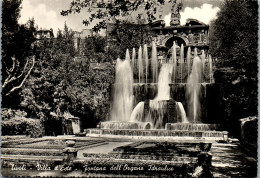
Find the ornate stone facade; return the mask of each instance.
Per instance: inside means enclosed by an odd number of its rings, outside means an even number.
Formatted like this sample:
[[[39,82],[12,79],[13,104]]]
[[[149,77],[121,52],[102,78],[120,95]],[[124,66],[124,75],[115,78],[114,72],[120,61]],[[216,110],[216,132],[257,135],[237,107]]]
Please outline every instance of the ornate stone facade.
[[[161,26],[153,26],[151,27],[153,32],[153,40],[156,44],[159,49],[158,51],[166,52],[172,47],[173,43],[174,40],[176,44],[176,45],[180,47],[183,43],[183,45],[186,52],[188,47],[192,47],[191,48],[192,51],[196,46],[196,49],[197,47],[199,54],[202,49],[206,52],[208,51],[209,41],[208,36],[209,26],[195,19],[188,19],[185,25],[181,26],[180,25],[176,26],[163,27]]]

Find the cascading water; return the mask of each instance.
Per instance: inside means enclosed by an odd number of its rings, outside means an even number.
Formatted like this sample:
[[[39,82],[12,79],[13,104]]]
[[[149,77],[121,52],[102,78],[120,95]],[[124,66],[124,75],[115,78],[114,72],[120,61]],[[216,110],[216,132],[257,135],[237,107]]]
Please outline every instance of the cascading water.
[[[198,56],[194,58],[193,61],[192,71],[189,77],[187,84],[187,91],[186,96],[188,100],[188,118],[193,122],[197,122],[199,121],[200,113],[200,97],[201,79],[201,75],[202,71],[201,69],[202,67],[200,58]]]
[[[150,122],[153,123],[154,127],[154,128],[159,129],[164,128],[164,120],[163,122],[164,116],[167,112],[167,101],[165,100],[158,100],[154,99],[149,101],[149,110],[148,114],[145,119],[146,122]]]
[[[176,79],[176,73],[177,75],[176,68],[177,63],[176,50],[176,45],[174,40],[172,48],[172,52],[171,63],[173,63],[173,73],[172,71],[173,75],[173,83],[175,83]]]
[[[189,123],[188,119],[187,118],[185,110],[181,102],[176,102],[178,114],[181,118],[182,123]]]
[[[134,121],[142,122],[142,121],[144,117],[144,102],[139,102],[136,106],[131,114],[130,119],[131,122],[136,122]]]
[[[154,100],[150,100],[149,103],[149,112],[144,121],[141,117],[144,117],[144,102],[139,102],[132,112],[130,120],[133,121],[141,121],[150,122],[154,123],[154,127],[157,128],[162,128],[163,126],[163,119],[164,115],[167,111],[166,104],[167,106],[167,102],[165,101],[170,99],[170,86],[173,68],[173,64],[169,63],[164,63],[166,64],[162,64],[158,80],[158,93]]]
[[[145,83],[147,84],[148,83],[147,79],[148,81],[148,66],[149,68],[148,54],[147,46],[145,43],[143,51],[143,56],[145,63],[145,80],[146,78]]]
[[[173,64],[167,63],[164,64],[162,64],[159,75],[158,82],[158,92],[156,97],[152,100],[150,100],[149,105],[150,110],[149,111],[148,115],[145,120],[146,122],[150,122],[154,123],[154,127],[157,128],[163,128],[163,120],[164,116],[167,111],[166,104],[167,106],[167,102],[165,101],[170,99],[170,88],[169,84],[171,83],[171,80],[173,68]]]
[[[151,59],[152,69],[152,81],[153,83],[157,83],[158,79],[158,64],[157,55],[157,51],[155,42],[153,42],[152,45],[152,55]]]
[[[133,74],[130,62],[130,59],[129,50],[127,50],[125,60],[123,60],[117,59],[116,70],[116,77],[114,86],[113,99],[112,107],[111,112],[111,120],[114,121],[128,121],[132,112],[133,106]]]
[[[156,97],[155,96],[155,100],[169,100],[170,98],[170,88],[169,84],[171,83],[171,79],[173,70],[173,64],[167,63],[163,64],[162,65],[160,71],[158,82],[158,93]]]
[[[140,45],[138,52],[138,69],[139,83],[142,83],[143,81],[143,74],[144,76],[143,71],[143,63],[142,52],[142,48]]]

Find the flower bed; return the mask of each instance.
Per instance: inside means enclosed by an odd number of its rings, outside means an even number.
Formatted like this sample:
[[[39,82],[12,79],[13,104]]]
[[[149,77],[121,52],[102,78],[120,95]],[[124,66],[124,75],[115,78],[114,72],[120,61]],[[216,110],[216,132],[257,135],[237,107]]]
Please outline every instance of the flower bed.
[[[2,148],[1,151],[2,154],[5,155],[24,155],[41,156],[61,156],[63,155],[62,150],[54,149],[26,149],[10,148]]]
[[[199,143],[182,143],[162,142],[152,142],[148,141],[150,142],[136,142],[136,143],[123,146],[115,148],[113,151],[115,154],[134,155],[149,155],[157,157],[161,157],[179,155],[187,155],[191,157],[195,157],[202,151],[200,147],[202,146],[206,146],[205,144]],[[210,150],[211,145],[212,144],[208,144]]]

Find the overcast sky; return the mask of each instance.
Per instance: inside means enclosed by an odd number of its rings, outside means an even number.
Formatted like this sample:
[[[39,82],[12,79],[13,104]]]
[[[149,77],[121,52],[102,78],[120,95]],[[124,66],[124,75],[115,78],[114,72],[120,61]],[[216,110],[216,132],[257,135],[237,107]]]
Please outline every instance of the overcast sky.
[[[30,18],[34,17],[35,21],[39,28],[48,29],[52,28],[56,36],[57,28],[63,29],[64,24],[65,20],[69,28],[76,31],[80,31],[84,29],[93,27],[94,23],[89,26],[85,26],[82,21],[87,18],[89,14],[83,10],[80,14],[72,14],[68,16],[60,16],[60,11],[69,9],[71,0],[23,0],[21,14],[19,21],[21,23],[26,23]],[[183,7],[181,11],[181,23],[184,24],[187,18],[194,18],[207,24],[209,23],[209,21],[215,18],[221,4],[224,0],[184,0]],[[170,21],[170,6],[165,6],[163,9],[164,20],[166,21],[166,26]]]

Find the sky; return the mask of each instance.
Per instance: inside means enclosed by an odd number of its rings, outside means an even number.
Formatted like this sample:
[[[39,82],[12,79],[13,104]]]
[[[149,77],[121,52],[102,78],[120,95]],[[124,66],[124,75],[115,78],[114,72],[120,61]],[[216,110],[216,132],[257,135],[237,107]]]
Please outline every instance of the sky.
[[[63,29],[65,21],[69,28],[70,28],[74,31],[82,31],[82,29],[88,29],[93,27],[94,23],[88,26],[86,26],[82,23],[85,18],[86,20],[89,14],[85,10],[78,14],[71,14],[68,16],[64,16],[60,15],[60,11],[69,9],[71,0],[23,0],[22,4],[21,15],[20,20],[19,18],[19,23],[26,23],[30,18],[34,17],[35,21],[39,28],[48,29],[52,28],[56,37],[57,29]],[[181,24],[185,24],[187,18],[193,18],[198,20],[207,24],[213,19],[216,18],[217,13],[220,9],[220,6],[223,0],[183,0],[183,7],[180,13],[181,15]],[[168,26],[170,22],[170,10],[171,6],[167,5],[163,7],[163,18]]]

